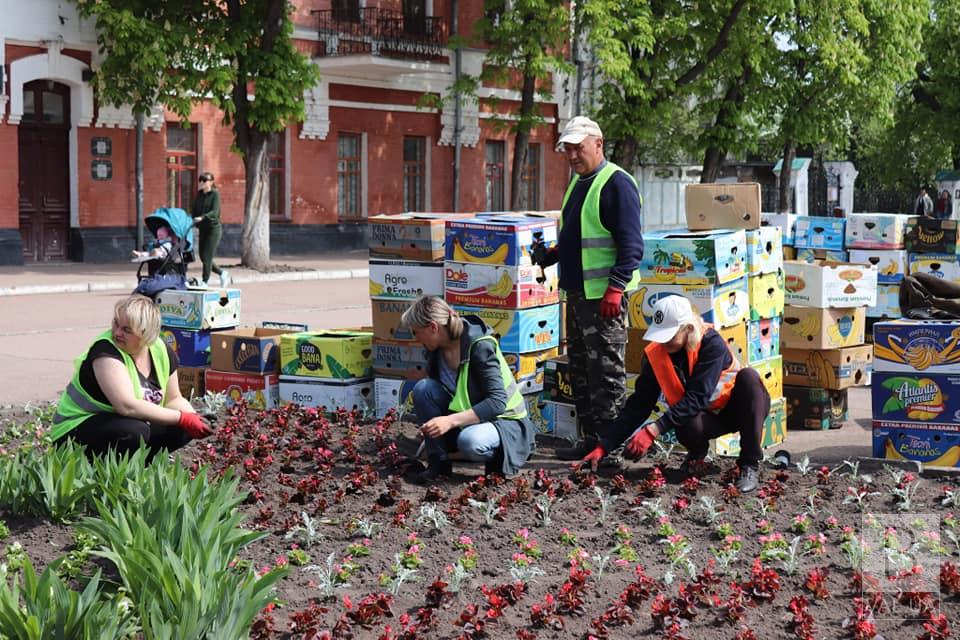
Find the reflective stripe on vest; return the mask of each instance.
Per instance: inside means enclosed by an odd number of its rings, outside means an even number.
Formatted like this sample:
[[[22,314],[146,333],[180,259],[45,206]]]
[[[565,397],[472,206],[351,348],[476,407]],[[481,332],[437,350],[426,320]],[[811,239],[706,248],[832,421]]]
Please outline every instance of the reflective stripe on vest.
[[[586,299],[598,299],[602,297],[609,284],[610,269],[616,264],[617,254],[616,243],[609,231],[603,226],[600,215],[600,196],[603,186],[618,171],[624,171],[636,188],[637,184],[633,176],[609,160],[594,178],[585,198],[580,213],[581,237],[581,254],[584,292]],[[574,187],[580,178],[576,175],[568,186],[561,205],[565,207]],[[639,284],[639,268],[632,275],[626,290],[636,289]],[[559,222],[562,227],[563,215]]]
[[[503,412],[495,417],[510,419],[521,419],[527,416],[526,405],[513,374],[503,356],[497,341],[493,336],[482,336],[471,343],[469,349],[471,353],[475,344],[483,340],[493,341],[500,368],[503,383],[507,398],[506,406]],[[473,404],[469,396],[468,386],[470,353],[469,352],[459,371],[457,381],[456,391],[448,406],[450,412],[459,412],[471,409]]]
[[[108,403],[101,403],[89,395],[83,388],[79,380],[80,367],[89,355],[89,348],[75,360],[75,373],[60,398],[51,431],[51,437],[55,440],[63,436],[89,417],[97,413],[114,413],[114,408]],[[159,337],[149,348],[150,357],[160,385],[162,396],[161,406],[165,403],[167,382],[170,375],[170,364],[165,343]],[[143,392],[138,371],[132,357],[116,345],[112,338],[112,333],[108,330],[96,338],[91,346],[100,340],[105,339],[118,349],[130,378],[134,394],[137,399],[143,399]]]
[[[676,373],[670,355],[661,343],[652,342],[645,347],[645,352],[668,405],[672,406],[681,400],[685,393],[685,389]],[[728,344],[724,341],[732,359],[731,365],[722,371],[708,401],[708,409],[713,412],[717,412],[723,409],[729,400],[740,365],[736,356],[730,349]],[[702,341],[697,344],[695,349],[687,349],[688,371],[688,376],[691,376],[697,361]],[[704,327],[711,328],[711,324]]]

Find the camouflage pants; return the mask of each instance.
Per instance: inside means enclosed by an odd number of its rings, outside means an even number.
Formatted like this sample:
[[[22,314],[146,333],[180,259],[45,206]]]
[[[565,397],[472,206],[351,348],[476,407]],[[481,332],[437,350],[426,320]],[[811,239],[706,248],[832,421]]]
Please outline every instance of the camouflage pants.
[[[580,435],[595,434],[616,418],[626,397],[624,357],[626,338],[626,297],[620,315],[614,318],[601,318],[599,299],[587,300],[581,292],[568,292],[566,298],[567,302],[565,326],[571,383],[576,401]]]

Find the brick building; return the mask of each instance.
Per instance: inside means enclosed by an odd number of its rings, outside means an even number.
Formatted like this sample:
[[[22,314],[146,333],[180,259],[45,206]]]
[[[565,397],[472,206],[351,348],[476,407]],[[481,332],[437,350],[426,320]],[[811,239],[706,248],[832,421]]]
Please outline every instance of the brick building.
[[[457,2],[461,34],[481,15],[483,0],[332,0],[294,1],[295,38],[319,69],[322,81],[305,95],[306,119],[276,136],[271,145],[271,248],[278,254],[364,246],[365,219],[370,215],[408,211],[449,211],[453,209],[455,120],[452,106],[441,110],[418,107],[424,93],[442,94],[454,80],[454,54],[446,47],[453,2]],[[72,2],[48,0],[3,0],[4,19],[0,25],[0,264],[64,260],[102,262],[123,260],[135,243],[135,121],[129,109],[100,105],[90,83],[97,60],[94,24],[79,18]],[[243,213],[243,166],[231,152],[232,130],[221,125],[221,113],[210,104],[199,104],[184,128],[173,114],[158,109],[148,118],[144,144],[144,212],[163,206],[190,207],[199,171],[212,171],[221,194],[225,236],[220,253],[237,253]],[[500,112],[517,104],[519,93],[494,87],[483,87],[479,103],[464,101],[460,112],[459,211],[498,210],[508,208],[513,136],[494,127],[488,98],[498,97]],[[567,79],[555,76],[551,100],[540,105],[549,122],[533,133],[524,181],[530,209],[558,209],[569,174],[564,158],[554,150],[558,130],[573,114]],[[465,73],[478,74],[483,63],[483,50],[464,50],[460,66]]]

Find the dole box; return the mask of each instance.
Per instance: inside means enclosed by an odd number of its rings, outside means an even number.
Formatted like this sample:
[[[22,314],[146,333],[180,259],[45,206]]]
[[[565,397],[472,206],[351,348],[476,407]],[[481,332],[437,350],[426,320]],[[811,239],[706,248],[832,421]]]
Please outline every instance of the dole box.
[[[960,374],[949,374],[909,372],[879,372],[874,374],[871,397],[874,427],[924,429],[960,432]]]
[[[460,315],[476,315],[490,327],[497,338],[502,352],[525,353],[558,347],[560,335],[560,317],[558,304],[553,304],[525,309],[511,309],[491,308],[456,305],[454,307]]]
[[[875,371],[882,372],[960,374],[960,320],[895,320],[874,323],[874,339]]]
[[[688,299],[691,304],[703,317],[705,321],[720,327],[727,327],[741,323],[748,317],[750,306],[746,278],[742,278],[720,286],[708,285],[687,285],[642,283],[628,298],[628,317],[631,327],[647,328],[652,320],[654,306],[661,299],[670,295],[679,295]]]
[[[306,332],[281,335],[281,374],[286,375],[296,375],[341,380],[351,380],[371,377],[373,373],[372,352],[372,333],[363,331],[329,331],[325,332]]]
[[[214,333],[211,338],[211,367],[221,371],[231,371],[255,373],[278,373],[280,361],[280,341],[282,334],[289,333],[283,329],[256,328],[242,328]]]
[[[196,330],[207,329],[232,328],[239,325],[241,301],[241,293],[239,289],[201,290],[185,290],[167,289],[156,295],[155,302],[161,312],[161,322],[162,326]]]
[[[485,264],[518,266],[531,264],[530,246],[535,242],[542,242],[547,249],[557,245],[557,220],[550,218],[530,218],[519,216],[494,216],[450,221],[446,226],[446,260],[456,262],[472,262]]]
[[[435,262],[423,262],[394,260],[373,259],[369,261],[369,293],[372,299],[395,299],[414,300],[422,295],[443,297],[444,278],[443,264]]]
[[[876,304],[877,286],[877,269],[871,265],[844,263],[784,261],[785,279],[785,300],[787,304],[825,308],[830,307],[843,307],[870,306]]]
[[[535,265],[510,266],[446,261],[445,266],[445,296],[447,301],[453,304],[511,309],[528,308],[559,303],[558,271],[556,265],[543,269]]]
[[[904,248],[906,224],[912,218],[908,215],[885,213],[852,213],[847,217],[846,234],[845,238],[847,248],[876,249],[899,249]]]
[[[685,229],[647,231],[643,234],[644,252],[639,268],[641,282],[657,284],[722,284],[741,278],[746,272],[746,236],[744,230],[692,231]]]

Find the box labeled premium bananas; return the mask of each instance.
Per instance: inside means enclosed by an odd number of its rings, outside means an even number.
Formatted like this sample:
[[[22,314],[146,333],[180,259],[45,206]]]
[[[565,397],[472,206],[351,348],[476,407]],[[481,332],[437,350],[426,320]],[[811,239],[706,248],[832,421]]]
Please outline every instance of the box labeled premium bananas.
[[[929,254],[909,253],[909,266],[910,274],[922,273],[934,276],[949,282],[960,284],[960,256],[953,254]]]
[[[786,407],[784,398],[772,400],[770,410],[764,421],[761,439],[761,448],[766,448],[783,443],[786,437],[787,426],[786,421]],[[719,437],[711,441],[710,449],[712,454],[727,457],[734,457],[740,455],[740,435],[737,431]]]
[[[413,300],[423,295],[443,297],[444,273],[442,262],[421,262],[397,260],[371,259],[369,263],[369,293],[372,299],[394,299]]]
[[[543,242],[547,249],[555,247],[557,242],[557,220],[550,218],[532,218],[520,216],[499,215],[490,217],[450,220],[446,226],[446,248],[445,259],[452,262],[518,266],[531,264],[530,247],[536,241]]]
[[[866,263],[876,266],[878,270],[878,284],[892,284],[899,283],[908,272],[909,264],[908,253],[903,249],[893,250],[851,249],[849,253],[849,262],[856,263]]]
[[[783,347],[799,349],[832,349],[863,344],[865,335],[865,313],[863,307],[855,307],[838,309],[785,305],[780,328],[780,339]]]
[[[761,227],[779,227],[781,230],[781,241],[784,246],[793,246],[795,239],[795,231],[798,215],[786,213],[783,214],[762,212],[761,215]]]
[[[794,246],[798,249],[813,249],[844,250],[844,235],[846,220],[841,218],[802,215],[797,217],[794,242]]]
[[[844,263],[784,261],[785,279],[785,303],[793,305],[825,308],[830,307],[844,308],[875,305],[877,292],[877,268],[871,265]]]
[[[767,359],[750,363],[749,366],[757,371],[762,382],[773,400],[783,397],[784,370],[782,356],[775,356]]]
[[[445,251],[445,226],[447,220],[474,217],[470,213],[405,213],[403,214],[379,215],[368,218],[367,223],[369,231],[369,250],[371,256],[386,258],[436,262],[444,260]]]
[[[924,216],[910,218],[905,228],[904,248],[910,253],[943,253],[952,254],[957,252],[958,220],[942,220]]]
[[[748,359],[751,364],[780,355],[780,335],[781,317],[773,317],[757,320],[753,320],[747,323]]]
[[[355,331],[325,331],[323,332],[305,332],[282,335],[280,341],[280,366],[281,374],[313,377],[340,380],[352,380],[373,377],[372,348],[373,332]]]
[[[833,391],[818,388],[784,385],[784,396],[787,408],[787,429],[792,430],[824,430],[840,428],[847,419],[848,409],[848,390]]]
[[[960,320],[908,320],[904,319],[875,323],[874,328],[874,367],[876,371],[881,372],[960,374]]]
[[[559,303],[558,271],[556,265],[543,270],[537,265],[505,266],[489,264],[446,261],[445,266],[445,297],[450,304],[509,309],[521,309]]]
[[[766,226],[746,231],[747,251],[747,275],[757,275],[765,273],[774,273],[781,269],[784,256],[781,235],[781,230],[777,227]]]
[[[748,296],[750,307],[749,319],[754,320],[778,316],[783,313],[785,300],[784,276],[782,271],[748,277]]]
[[[889,320],[901,318],[902,314],[900,306],[900,293],[901,285],[898,283],[894,284],[878,284],[877,299],[877,304],[866,308],[866,314],[867,318],[871,318]]]
[[[900,249],[904,247],[904,236],[907,223],[911,220],[911,216],[901,214],[881,213],[852,213],[847,216],[845,239],[847,248],[880,249]]]
[[[708,285],[687,285],[642,283],[628,298],[628,317],[631,327],[646,328],[652,319],[654,306],[661,298],[671,295],[681,295],[689,300],[693,308],[701,314],[705,321],[719,327],[732,326],[743,322],[749,315],[749,301],[746,278],[742,278],[720,286]]]
[[[680,284],[711,285],[722,284],[739,279],[746,274],[746,236],[744,230],[692,231],[683,228],[649,231],[643,233],[644,253],[639,268],[641,282],[651,284]]]
[[[854,386],[865,386],[870,384],[873,367],[873,348],[870,344],[829,350],[799,349],[780,348],[783,361],[783,383],[789,385],[815,387],[834,390],[839,390]]]
[[[875,427],[872,434],[874,457],[896,460],[909,459],[921,462],[924,467],[946,467],[951,468],[960,465],[960,434],[955,431],[946,431],[922,429]]]
[[[476,315],[490,327],[497,338],[502,352],[524,353],[541,351],[558,347],[560,335],[560,317],[558,304],[522,309],[510,309],[454,305],[454,309],[461,315]]]

